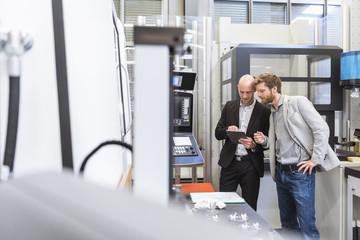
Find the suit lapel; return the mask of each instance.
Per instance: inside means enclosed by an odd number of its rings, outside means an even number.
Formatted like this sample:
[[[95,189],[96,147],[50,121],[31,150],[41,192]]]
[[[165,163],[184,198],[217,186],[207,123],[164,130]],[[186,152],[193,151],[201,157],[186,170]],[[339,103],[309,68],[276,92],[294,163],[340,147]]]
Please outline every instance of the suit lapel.
[[[274,114],[272,111],[270,117],[269,122],[270,120],[269,133],[268,144],[270,151],[269,155],[270,159],[270,169],[273,180],[275,181],[275,168],[276,162],[275,143],[275,138],[274,119]]]
[[[233,110],[235,113],[236,126],[239,128],[240,127],[239,124],[239,112],[240,104],[240,100],[239,98],[235,105],[235,108]]]
[[[259,104],[257,100],[255,98],[254,102],[255,100],[255,104],[250,118],[247,129],[247,133],[250,132],[248,131],[252,129],[251,128],[254,122],[254,120],[258,115],[260,112],[260,108],[259,110],[258,104]]]
[[[302,146],[293,135],[292,131],[290,131],[288,120],[289,119],[288,117],[289,107],[291,103],[290,104],[290,100],[289,96],[285,96],[284,98],[283,105],[283,111],[284,123],[289,134],[294,141],[301,146]]]
[[[288,123],[288,113],[287,109],[288,111],[289,100],[288,96],[284,96],[283,105],[283,113],[284,123],[289,133],[290,133]]]

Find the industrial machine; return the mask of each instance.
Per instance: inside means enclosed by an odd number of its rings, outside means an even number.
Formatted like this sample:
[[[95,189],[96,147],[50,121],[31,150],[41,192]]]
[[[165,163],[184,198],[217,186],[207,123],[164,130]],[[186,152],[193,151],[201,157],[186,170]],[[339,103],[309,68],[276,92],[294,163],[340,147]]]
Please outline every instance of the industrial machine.
[[[175,97],[174,122],[175,133],[173,139],[174,142],[173,147],[173,157],[198,156],[198,152],[196,148],[195,141],[191,134],[192,122],[192,94],[175,92],[174,97]],[[175,158],[174,164],[180,164],[180,158]],[[182,135],[179,133],[185,133]]]
[[[239,98],[236,85],[240,77],[245,74],[256,76],[264,72],[272,72],[281,78],[282,82],[282,92],[287,95],[301,95],[306,97],[313,103],[315,108],[326,121],[330,129],[329,145],[334,146],[335,127],[340,125],[336,116],[343,108],[342,103],[343,89],[339,86],[340,66],[340,56],[342,49],[336,46],[307,45],[263,44],[240,44],[221,57],[221,65],[222,107],[229,100]]]
[[[184,28],[164,27],[136,26],[134,30],[135,54],[135,90],[137,94],[135,100],[134,143],[134,194],[165,205],[169,203],[169,197],[172,193],[173,177],[173,167],[179,165],[187,165],[201,164],[203,161],[195,140],[192,135],[192,115],[193,101],[192,94],[188,92],[182,92],[194,89],[195,73],[174,71],[172,63],[175,56],[184,52]]]
[[[360,93],[360,73],[359,69],[360,63],[360,51],[353,51],[349,52],[341,53],[341,62],[340,81],[339,85],[346,89],[350,90],[348,99],[344,100],[345,122],[346,137],[341,137],[341,142],[340,139],[337,143],[338,147],[336,150],[341,160],[348,160],[348,157],[356,156],[360,156],[358,148],[359,142],[358,138],[359,132],[358,134],[359,119],[358,104]]]
[[[344,88],[352,90],[351,97],[355,98],[359,98],[360,94],[360,68],[359,70],[360,62],[360,51],[353,51],[351,52],[346,52],[341,54],[341,69],[340,82],[340,86],[343,86]]]
[[[1,179],[6,180],[8,176],[15,178],[41,172],[61,172],[66,168],[78,176],[80,166],[88,154],[99,145],[110,140],[131,143],[131,122],[130,95],[122,25],[117,17],[111,0],[80,1],[60,0],[37,0],[33,1],[19,0],[10,1],[0,0],[0,144],[0,151],[2,171]],[[116,188],[123,172],[131,161],[131,152],[122,147],[108,145],[93,155],[84,172],[84,179],[111,188]]]
[[[174,72],[174,81],[172,81],[177,83],[173,85],[175,90],[174,95],[174,115],[173,122],[174,130],[173,143],[173,147],[174,165],[181,165],[202,164],[203,160],[202,156],[196,141],[193,135],[193,94],[186,91],[193,91],[195,79],[197,74],[193,72]],[[180,82],[175,79],[179,79],[181,76],[181,84],[177,84]]]
[[[334,136],[339,134],[339,127],[341,123],[341,112],[343,109],[343,88],[339,85],[340,71],[340,56],[342,49],[337,46],[269,44],[240,44],[221,57],[221,67],[222,105],[225,105],[226,101],[233,99],[240,98],[236,90],[236,85],[240,77],[245,74],[251,74],[255,77],[264,72],[272,72],[281,78],[282,82],[282,93],[286,95],[299,95],[307,97],[313,104],[316,109],[329,125],[330,131],[329,145],[334,146],[335,141]],[[342,190],[342,182],[336,180],[341,179],[342,173],[340,167],[329,174],[317,174],[316,179],[316,217],[320,235],[326,239],[331,235],[338,237],[341,234],[334,231],[329,231],[328,226],[338,226],[343,223],[339,217],[329,217],[328,214],[340,215],[342,200],[337,195],[333,196],[334,193],[338,194],[337,189]],[[258,205],[258,212],[265,218],[280,226],[280,219],[274,218],[279,216],[277,203],[276,188],[274,183],[271,177],[268,159],[265,158],[265,171],[261,184]],[[328,204],[324,205],[325,200]]]
[[[180,167],[192,167],[192,181],[195,182],[197,181],[197,171],[196,166],[203,164],[204,161],[199,148],[196,140],[193,134],[193,97],[192,93],[180,92],[175,92],[174,95],[175,100],[174,113],[175,113],[173,121],[174,121],[174,132],[172,145],[173,151],[173,164],[175,168],[175,183],[180,183],[181,174]]]

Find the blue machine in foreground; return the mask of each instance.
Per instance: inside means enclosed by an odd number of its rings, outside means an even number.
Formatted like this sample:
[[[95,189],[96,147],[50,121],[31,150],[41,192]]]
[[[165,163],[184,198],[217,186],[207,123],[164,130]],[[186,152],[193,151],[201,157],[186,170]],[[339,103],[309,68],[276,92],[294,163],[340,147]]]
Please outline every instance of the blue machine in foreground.
[[[351,89],[352,90],[351,97],[357,98],[359,97],[360,81],[360,51],[351,51],[353,52],[349,52],[343,53],[341,55],[341,61],[340,86],[342,86],[347,89]]]

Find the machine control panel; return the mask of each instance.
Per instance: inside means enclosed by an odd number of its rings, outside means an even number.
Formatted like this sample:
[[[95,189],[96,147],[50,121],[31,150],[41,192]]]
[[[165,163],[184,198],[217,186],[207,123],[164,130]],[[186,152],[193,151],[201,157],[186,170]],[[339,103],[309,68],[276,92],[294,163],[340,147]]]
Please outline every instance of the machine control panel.
[[[184,146],[174,146],[173,149],[173,156],[196,156],[198,155],[196,149],[192,146],[182,145]]]
[[[173,138],[171,142],[172,147],[173,148],[169,150],[172,151],[173,163],[176,166],[182,166],[195,165],[202,164],[204,161],[202,157],[201,152],[195,139],[192,133],[193,121],[193,94],[186,92],[174,91],[174,106],[173,128]]]

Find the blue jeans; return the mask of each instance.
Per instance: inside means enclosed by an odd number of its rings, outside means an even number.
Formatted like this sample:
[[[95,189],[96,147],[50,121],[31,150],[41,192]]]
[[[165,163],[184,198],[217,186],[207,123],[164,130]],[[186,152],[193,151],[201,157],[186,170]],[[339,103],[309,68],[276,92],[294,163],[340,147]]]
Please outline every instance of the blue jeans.
[[[313,171],[311,175],[306,174],[302,174],[302,169],[301,172],[296,171],[283,171],[276,165],[276,173],[275,177],[278,196],[278,203],[280,211],[280,216],[282,227],[301,231],[306,239],[319,239],[319,233],[315,223],[315,209],[314,204],[315,182],[315,172]]]

